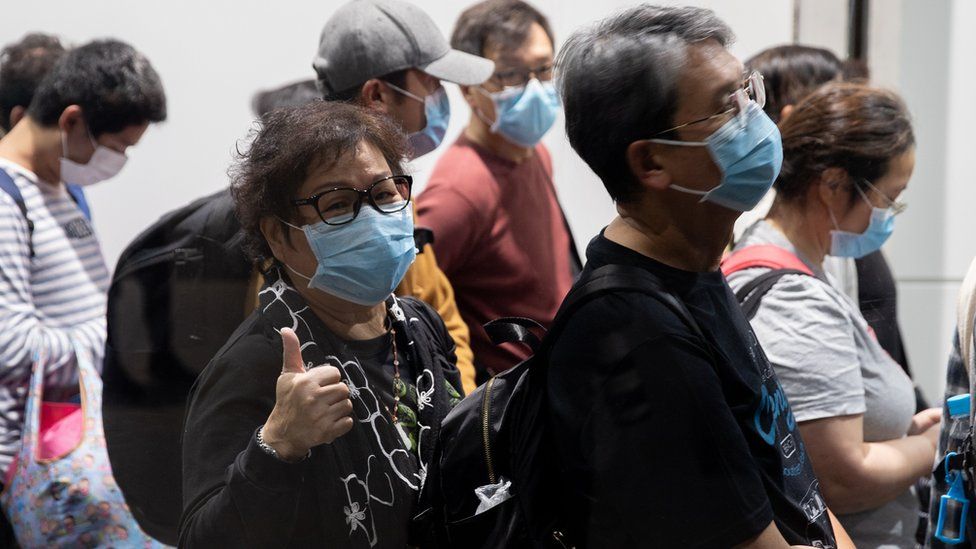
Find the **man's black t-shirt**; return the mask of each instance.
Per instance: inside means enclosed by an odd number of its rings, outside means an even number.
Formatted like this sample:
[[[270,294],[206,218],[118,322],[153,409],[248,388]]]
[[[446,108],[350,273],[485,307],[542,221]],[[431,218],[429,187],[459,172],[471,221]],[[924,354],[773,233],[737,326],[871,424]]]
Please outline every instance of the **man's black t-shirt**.
[[[549,378],[550,416],[560,469],[563,511],[573,542],[584,547],[729,547],[758,535],[773,519],[789,543],[834,548],[835,542],[826,507],[784,392],[721,273],[696,273],[677,270],[612,242],[601,234],[588,245],[585,274],[608,263],[638,266],[656,275],[687,307],[709,341],[704,342],[672,312],[651,296],[635,292],[618,292],[595,298],[576,311],[558,338],[552,351]]]

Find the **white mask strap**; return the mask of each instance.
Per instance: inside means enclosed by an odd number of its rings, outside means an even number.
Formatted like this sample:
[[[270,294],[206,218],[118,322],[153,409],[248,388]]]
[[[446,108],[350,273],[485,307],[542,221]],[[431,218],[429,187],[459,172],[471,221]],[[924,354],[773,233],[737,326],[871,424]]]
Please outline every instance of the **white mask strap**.
[[[828,212],[836,231],[841,231],[841,230],[834,214],[831,208],[829,206],[828,208]]]
[[[703,141],[683,141],[660,139],[649,139],[646,141],[668,145],[676,146],[695,147],[703,147],[708,145],[708,143]]]
[[[310,282],[311,282],[311,278],[301,273],[294,269],[286,263],[282,262],[282,264],[284,264],[287,269],[296,275]]]
[[[704,196],[708,194],[712,189],[705,191],[693,189],[688,188],[680,186],[676,184],[671,184],[670,188],[686,193],[699,196]]]
[[[396,91],[400,93],[421,103],[425,103],[425,98],[422,98],[412,93],[389,82],[384,81],[384,83]]]
[[[279,221],[287,226],[299,231],[304,231],[304,229],[288,222],[283,219],[279,217],[278,216]]]

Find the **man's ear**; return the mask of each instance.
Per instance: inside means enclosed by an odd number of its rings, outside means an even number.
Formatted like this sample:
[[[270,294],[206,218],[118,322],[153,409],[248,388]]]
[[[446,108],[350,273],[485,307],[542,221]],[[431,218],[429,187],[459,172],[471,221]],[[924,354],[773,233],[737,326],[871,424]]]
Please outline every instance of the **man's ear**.
[[[19,105],[15,105],[11,110],[9,118],[9,124],[11,128],[17,124],[24,116],[26,113],[26,107]]]
[[[76,105],[70,105],[64,109],[58,120],[59,127],[66,133],[70,133],[78,125],[84,123],[81,106]]]
[[[649,141],[644,140],[634,142],[628,145],[626,152],[627,163],[633,176],[643,187],[661,191],[665,190],[672,184],[671,176],[658,161],[662,158],[654,153],[659,149],[658,145]]]
[[[477,100],[481,95],[479,91],[473,86],[459,85],[459,88],[465,100],[472,109],[477,108]]]
[[[369,80],[364,83],[360,90],[359,97],[359,102],[363,107],[386,115],[390,115],[391,90],[380,80],[375,78]]]
[[[286,240],[285,233],[287,229],[279,219],[269,216],[261,219],[259,226],[260,230],[273,254],[276,259],[283,260],[286,255],[286,250],[291,248],[290,243]]]

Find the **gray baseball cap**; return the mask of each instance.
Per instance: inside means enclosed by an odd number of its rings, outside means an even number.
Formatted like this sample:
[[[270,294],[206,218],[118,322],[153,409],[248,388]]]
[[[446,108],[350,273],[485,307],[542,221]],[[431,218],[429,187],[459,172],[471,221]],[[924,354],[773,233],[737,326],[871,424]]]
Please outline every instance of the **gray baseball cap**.
[[[487,59],[452,49],[430,16],[414,4],[398,0],[353,0],[340,7],[326,23],[321,34],[318,53],[313,61],[320,90],[326,96],[346,91],[371,79],[405,69],[415,68],[439,79],[463,85],[477,85],[487,80],[494,71],[494,63]]]

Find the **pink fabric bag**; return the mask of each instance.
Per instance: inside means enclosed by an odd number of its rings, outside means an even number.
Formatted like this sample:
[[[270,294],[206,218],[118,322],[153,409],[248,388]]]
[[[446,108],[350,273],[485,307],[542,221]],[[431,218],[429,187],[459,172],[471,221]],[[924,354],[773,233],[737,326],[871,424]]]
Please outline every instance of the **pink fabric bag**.
[[[100,412],[102,384],[90,351],[75,344],[82,405],[42,402],[44,373],[47,357],[41,356],[35,360],[26,407],[21,451],[8,472],[8,483],[0,498],[0,504],[10,520],[19,543],[23,548],[44,547],[166,547],[144,533],[133,518],[113,477],[106,449]]]

